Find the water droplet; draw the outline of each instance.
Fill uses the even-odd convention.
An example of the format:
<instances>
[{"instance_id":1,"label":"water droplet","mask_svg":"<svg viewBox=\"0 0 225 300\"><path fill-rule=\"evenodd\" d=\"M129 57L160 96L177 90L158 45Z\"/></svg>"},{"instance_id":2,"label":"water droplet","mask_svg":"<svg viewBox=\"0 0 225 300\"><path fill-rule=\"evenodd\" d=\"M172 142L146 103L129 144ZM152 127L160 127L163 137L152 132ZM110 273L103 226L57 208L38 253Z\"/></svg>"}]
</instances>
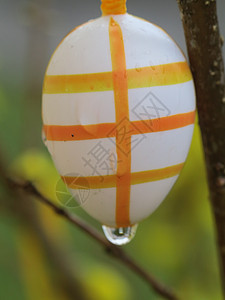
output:
<instances>
[{"instance_id":1,"label":"water droplet","mask_svg":"<svg viewBox=\"0 0 225 300\"><path fill-rule=\"evenodd\" d=\"M135 65L135 69L137 72L141 72L142 69L138 63Z\"/></svg>"},{"instance_id":2,"label":"water droplet","mask_svg":"<svg viewBox=\"0 0 225 300\"><path fill-rule=\"evenodd\" d=\"M119 245L119 246L124 245L128 243L132 240L136 233L136 231L138 224L135 224L135 225L127 227L122 227L116 228L110 227L103 225L102 228L104 233L106 237L112 244Z\"/></svg>"},{"instance_id":3,"label":"water droplet","mask_svg":"<svg viewBox=\"0 0 225 300\"><path fill-rule=\"evenodd\" d=\"M151 66L152 71L155 71L156 69L157 68L153 65L154 66Z\"/></svg>"}]
</instances>

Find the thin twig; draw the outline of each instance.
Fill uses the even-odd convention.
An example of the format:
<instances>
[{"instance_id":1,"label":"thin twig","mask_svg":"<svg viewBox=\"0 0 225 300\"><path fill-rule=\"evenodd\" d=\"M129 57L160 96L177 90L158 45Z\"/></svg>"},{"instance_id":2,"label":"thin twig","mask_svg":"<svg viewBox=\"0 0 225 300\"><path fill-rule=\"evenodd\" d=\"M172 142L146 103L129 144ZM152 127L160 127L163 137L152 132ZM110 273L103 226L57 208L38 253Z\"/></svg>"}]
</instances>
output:
<instances>
[{"instance_id":1,"label":"thin twig","mask_svg":"<svg viewBox=\"0 0 225 300\"><path fill-rule=\"evenodd\" d=\"M151 275L143 269L135 262L119 247L109 243L98 231L91 227L85 222L78 217L70 213L66 210L60 207L41 194L32 183L28 182L18 182L12 179L8 179L8 184L14 189L19 189L30 195L35 196L38 201L44 204L53 210L57 214L65 219L74 225L79 228L96 241L103 246L107 253L118 259L122 263L146 281L151 288L157 293L166 299L173 300L178 300L177 296L169 289L162 284Z\"/></svg>"},{"instance_id":2,"label":"thin twig","mask_svg":"<svg viewBox=\"0 0 225 300\"><path fill-rule=\"evenodd\" d=\"M180 9L186 40L190 62L196 89L197 102L199 121L204 149L212 209L214 214L215 219L220 257L220 261L221 277L225 294L225 91L224 64L222 54L222 38L220 35L215 0L206 1L194 0L177 0Z\"/></svg>"},{"instance_id":3,"label":"thin twig","mask_svg":"<svg viewBox=\"0 0 225 300\"><path fill-rule=\"evenodd\" d=\"M4 189L6 198L5 200L3 196L0 201L3 206L8 212L12 213L14 217L18 217L22 220L22 224L25 225L23 230L29 230L29 234L33 235L36 240L41 244L48 261L50 264L53 271L54 276L54 280L57 284L57 289L62 291L66 298L71 299L88 300L89 298L86 293L79 279L77 274L74 272L74 268L71 267L71 263L67 260L62 248L50 237L46 231L44 226L40 220L34 202L27 205L27 199L20 193L18 189L13 189L10 181L6 178L6 174L5 169L2 164L0 159L0 181Z\"/></svg>"}]
</instances>

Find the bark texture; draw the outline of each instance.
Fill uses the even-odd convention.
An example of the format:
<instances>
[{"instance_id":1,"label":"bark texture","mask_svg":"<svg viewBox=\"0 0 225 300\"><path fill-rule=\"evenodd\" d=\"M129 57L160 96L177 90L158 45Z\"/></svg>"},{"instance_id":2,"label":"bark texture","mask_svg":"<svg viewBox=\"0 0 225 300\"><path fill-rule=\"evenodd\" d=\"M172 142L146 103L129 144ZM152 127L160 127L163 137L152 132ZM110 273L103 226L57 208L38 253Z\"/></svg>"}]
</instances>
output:
<instances>
[{"instance_id":1,"label":"bark texture","mask_svg":"<svg viewBox=\"0 0 225 300\"><path fill-rule=\"evenodd\" d=\"M217 16L216 4L215 0L208 1L198 0L177 0L179 6L185 34L191 68L194 79L196 90L198 114L204 150L212 210L214 215L216 228L220 261L221 275L223 288L225 291L225 90L224 67L222 52L222 46L223 40L220 35Z\"/></svg>"}]
</instances>

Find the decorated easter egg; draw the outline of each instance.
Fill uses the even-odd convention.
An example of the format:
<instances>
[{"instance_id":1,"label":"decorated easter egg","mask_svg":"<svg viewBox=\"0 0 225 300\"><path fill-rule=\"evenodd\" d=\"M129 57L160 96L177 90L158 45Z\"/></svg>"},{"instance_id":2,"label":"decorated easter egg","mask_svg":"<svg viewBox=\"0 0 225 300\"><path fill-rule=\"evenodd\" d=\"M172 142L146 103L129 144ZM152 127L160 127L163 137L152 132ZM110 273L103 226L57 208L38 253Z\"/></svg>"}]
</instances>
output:
<instances>
[{"instance_id":1,"label":"decorated easter egg","mask_svg":"<svg viewBox=\"0 0 225 300\"><path fill-rule=\"evenodd\" d=\"M63 180L71 192L82 205L85 211L103 224L104 231L110 241L117 244L123 244L131 239L138 223L152 213L164 199L177 179L186 159L192 137L195 114L195 94L192 76L184 55L174 41L164 30L149 22L126 13L125 1L108 1L102 3L102 16L76 28L66 36L54 52L46 71L43 88L43 121L47 147Z\"/></svg>"}]
</instances>

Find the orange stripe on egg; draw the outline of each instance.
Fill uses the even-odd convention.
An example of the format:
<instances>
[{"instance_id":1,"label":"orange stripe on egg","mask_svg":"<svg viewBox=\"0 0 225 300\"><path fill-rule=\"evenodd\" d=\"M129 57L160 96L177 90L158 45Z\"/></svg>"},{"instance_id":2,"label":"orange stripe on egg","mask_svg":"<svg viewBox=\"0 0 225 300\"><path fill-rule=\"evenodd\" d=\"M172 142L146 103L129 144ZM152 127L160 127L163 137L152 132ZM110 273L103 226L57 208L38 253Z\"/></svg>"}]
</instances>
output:
<instances>
[{"instance_id":1,"label":"orange stripe on egg","mask_svg":"<svg viewBox=\"0 0 225 300\"><path fill-rule=\"evenodd\" d=\"M109 27L109 36L111 56L113 81L114 97L115 106L116 126L117 126L126 119L129 119L128 87L127 76L125 53L123 39L122 31L118 23L112 18L110 18ZM116 211L116 223L118 227L130 226L129 210L130 206L130 196L131 150L131 136L129 135L121 141L117 133L116 135L117 168L117 174ZM125 132L129 132L129 122L124 122L124 128Z\"/></svg>"},{"instance_id":2,"label":"orange stripe on egg","mask_svg":"<svg viewBox=\"0 0 225 300\"><path fill-rule=\"evenodd\" d=\"M113 131L115 127L115 123L101 123L103 124L83 125L44 125L44 129L45 135L47 140L58 141L76 141L94 139L110 137L109 132Z\"/></svg>"},{"instance_id":3,"label":"orange stripe on egg","mask_svg":"<svg viewBox=\"0 0 225 300\"><path fill-rule=\"evenodd\" d=\"M43 88L43 93L49 94L68 93L80 93L89 92L104 91L108 91L113 90L113 86L112 73L110 72L103 72L101 73L80 74L72 75L46 75L45 78Z\"/></svg>"},{"instance_id":4,"label":"orange stripe on egg","mask_svg":"<svg viewBox=\"0 0 225 300\"><path fill-rule=\"evenodd\" d=\"M157 86L178 84L186 82L192 80L192 76L188 64L185 62L175 62L177 63L172 63L153 66L142 67L133 69L128 69L127 72L128 89L140 88ZM100 72L102 73L97 73L69 75L46 75L45 78L43 88L43 93L47 94L70 93L83 93L90 92L109 91L113 90L113 77L112 72Z\"/></svg>"},{"instance_id":5,"label":"orange stripe on egg","mask_svg":"<svg viewBox=\"0 0 225 300\"><path fill-rule=\"evenodd\" d=\"M108 138L116 136L116 123L100 123L102 124L84 125L44 125L44 130L47 140L58 141L76 141L93 139ZM131 135L144 134L153 132L157 132L176 129L184 127L193 124L195 119L195 111L190 112L154 119L134 121L128 123L129 127L129 133L126 133Z\"/></svg>"},{"instance_id":6,"label":"orange stripe on egg","mask_svg":"<svg viewBox=\"0 0 225 300\"><path fill-rule=\"evenodd\" d=\"M155 169L146 171L132 173L131 176L131 184L135 185L136 184L146 183L149 182L156 181L173 177L179 174L182 169L184 165L184 163L180 163L180 164L175 165L159 169Z\"/></svg>"},{"instance_id":7,"label":"orange stripe on egg","mask_svg":"<svg viewBox=\"0 0 225 300\"><path fill-rule=\"evenodd\" d=\"M62 179L67 186L72 189L96 189L109 188L116 187L117 183L117 179L116 175L105 175L101 176L91 176L83 177L65 176L61 176Z\"/></svg>"},{"instance_id":8,"label":"orange stripe on egg","mask_svg":"<svg viewBox=\"0 0 225 300\"><path fill-rule=\"evenodd\" d=\"M69 188L74 189L94 189L113 188L117 186L117 175L107 175L103 176L93 176L81 177L63 176L61 177L64 182ZM178 175L182 169L185 163L179 163L181 164L174 165L167 167L163 168L144 171L131 173L131 185L134 185L161 180L173 177Z\"/></svg>"},{"instance_id":9,"label":"orange stripe on egg","mask_svg":"<svg viewBox=\"0 0 225 300\"><path fill-rule=\"evenodd\" d=\"M132 132L130 133L133 135L142 133L142 134L154 132L158 132L176 129L180 128L194 124L195 118L195 111L190 111L192 112L183 113L161 118L147 120L137 121L133 121L131 124L132 128L134 128Z\"/></svg>"},{"instance_id":10,"label":"orange stripe on egg","mask_svg":"<svg viewBox=\"0 0 225 300\"><path fill-rule=\"evenodd\" d=\"M149 87L158 86L171 85L183 83L192 80L192 75L189 68L188 64L185 62L178 62L176 63L172 63L145 67L133 69L128 70L128 87L129 89Z\"/></svg>"}]
</instances>

